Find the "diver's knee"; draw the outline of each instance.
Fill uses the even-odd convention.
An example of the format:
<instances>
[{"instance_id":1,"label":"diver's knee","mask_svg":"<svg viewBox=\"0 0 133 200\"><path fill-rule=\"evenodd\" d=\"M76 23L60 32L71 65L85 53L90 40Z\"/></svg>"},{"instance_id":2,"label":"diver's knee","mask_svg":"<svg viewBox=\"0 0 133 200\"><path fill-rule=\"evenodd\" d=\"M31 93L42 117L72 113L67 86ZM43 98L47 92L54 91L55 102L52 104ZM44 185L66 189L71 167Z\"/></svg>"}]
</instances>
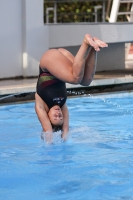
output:
<instances>
[{"instance_id":1,"label":"diver's knee","mask_svg":"<svg viewBox=\"0 0 133 200\"><path fill-rule=\"evenodd\" d=\"M80 85L85 86L89 86L91 84L92 80L93 79L88 79L90 80L85 81L87 80L82 80L80 83Z\"/></svg>"}]
</instances>

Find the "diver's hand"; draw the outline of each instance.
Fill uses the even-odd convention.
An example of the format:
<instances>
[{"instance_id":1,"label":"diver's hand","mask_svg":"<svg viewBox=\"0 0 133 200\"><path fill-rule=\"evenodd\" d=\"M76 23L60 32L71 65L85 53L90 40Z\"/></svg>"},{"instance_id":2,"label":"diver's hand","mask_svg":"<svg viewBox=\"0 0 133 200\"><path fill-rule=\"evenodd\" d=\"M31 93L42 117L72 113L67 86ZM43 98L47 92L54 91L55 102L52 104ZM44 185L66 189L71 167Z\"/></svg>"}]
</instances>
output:
<instances>
[{"instance_id":1,"label":"diver's hand","mask_svg":"<svg viewBox=\"0 0 133 200\"><path fill-rule=\"evenodd\" d=\"M42 132L41 137L41 139L45 140L47 144L48 142L50 145L53 141L53 133L51 132Z\"/></svg>"},{"instance_id":2,"label":"diver's hand","mask_svg":"<svg viewBox=\"0 0 133 200\"><path fill-rule=\"evenodd\" d=\"M68 137L68 133L62 132L61 137L65 143L65 141L66 141Z\"/></svg>"}]
</instances>

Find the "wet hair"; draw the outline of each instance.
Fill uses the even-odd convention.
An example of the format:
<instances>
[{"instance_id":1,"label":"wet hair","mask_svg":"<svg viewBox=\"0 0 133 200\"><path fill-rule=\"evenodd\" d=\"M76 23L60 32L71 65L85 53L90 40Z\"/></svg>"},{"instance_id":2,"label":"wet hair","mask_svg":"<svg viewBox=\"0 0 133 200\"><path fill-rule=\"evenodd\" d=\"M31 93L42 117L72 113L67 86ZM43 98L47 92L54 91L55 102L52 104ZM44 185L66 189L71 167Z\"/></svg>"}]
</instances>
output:
<instances>
[{"instance_id":1,"label":"wet hair","mask_svg":"<svg viewBox=\"0 0 133 200\"><path fill-rule=\"evenodd\" d=\"M55 125L51 123L51 125L54 133L55 132L62 130L62 125L64 124L60 125Z\"/></svg>"}]
</instances>

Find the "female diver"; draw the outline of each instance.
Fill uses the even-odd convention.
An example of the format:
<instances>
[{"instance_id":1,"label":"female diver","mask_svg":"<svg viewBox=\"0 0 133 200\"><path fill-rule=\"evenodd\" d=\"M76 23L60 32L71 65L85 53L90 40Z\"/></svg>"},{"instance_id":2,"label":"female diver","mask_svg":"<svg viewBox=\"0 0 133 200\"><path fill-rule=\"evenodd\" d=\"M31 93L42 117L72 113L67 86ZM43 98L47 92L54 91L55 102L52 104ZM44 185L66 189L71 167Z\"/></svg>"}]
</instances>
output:
<instances>
[{"instance_id":1,"label":"female diver","mask_svg":"<svg viewBox=\"0 0 133 200\"><path fill-rule=\"evenodd\" d=\"M66 104L67 94L66 89L65 82L73 84L79 84L83 86L88 86L91 82L95 73L97 56L97 52L101 50L100 49L108 46L106 43L98 39L99 38L92 37L88 34L86 34L82 43L75 57L68 51L62 48L56 49L51 49L46 52L42 57L40 61L40 73L38 79L37 86L37 90L35 96L35 109L39 120L42 126L44 132L50 134L52 138L52 132L56 130L61 130L62 132L61 136L64 140L67 138L67 134L69 130L69 116L68 109Z\"/></svg>"}]
</instances>

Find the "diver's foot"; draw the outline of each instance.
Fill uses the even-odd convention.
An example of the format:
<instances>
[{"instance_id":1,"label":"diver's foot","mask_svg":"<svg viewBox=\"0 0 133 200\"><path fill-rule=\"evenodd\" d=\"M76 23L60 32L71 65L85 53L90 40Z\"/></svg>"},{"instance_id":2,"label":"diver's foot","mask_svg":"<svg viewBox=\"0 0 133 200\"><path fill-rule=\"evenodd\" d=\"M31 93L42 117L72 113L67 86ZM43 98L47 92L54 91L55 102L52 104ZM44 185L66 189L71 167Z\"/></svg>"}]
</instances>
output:
<instances>
[{"instance_id":1,"label":"diver's foot","mask_svg":"<svg viewBox=\"0 0 133 200\"><path fill-rule=\"evenodd\" d=\"M103 48L109 46L104 42L95 37L91 37L91 35L87 34L86 33L84 40L84 42L95 49L95 51L100 51L100 48Z\"/></svg>"},{"instance_id":2,"label":"diver's foot","mask_svg":"<svg viewBox=\"0 0 133 200\"><path fill-rule=\"evenodd\" d=\"M108 44L103 41L102 41L95 37L93 37L94 42L98 44L98 46L102 48L107 47L108 47Z\"/></svg>"}]
</instances>

